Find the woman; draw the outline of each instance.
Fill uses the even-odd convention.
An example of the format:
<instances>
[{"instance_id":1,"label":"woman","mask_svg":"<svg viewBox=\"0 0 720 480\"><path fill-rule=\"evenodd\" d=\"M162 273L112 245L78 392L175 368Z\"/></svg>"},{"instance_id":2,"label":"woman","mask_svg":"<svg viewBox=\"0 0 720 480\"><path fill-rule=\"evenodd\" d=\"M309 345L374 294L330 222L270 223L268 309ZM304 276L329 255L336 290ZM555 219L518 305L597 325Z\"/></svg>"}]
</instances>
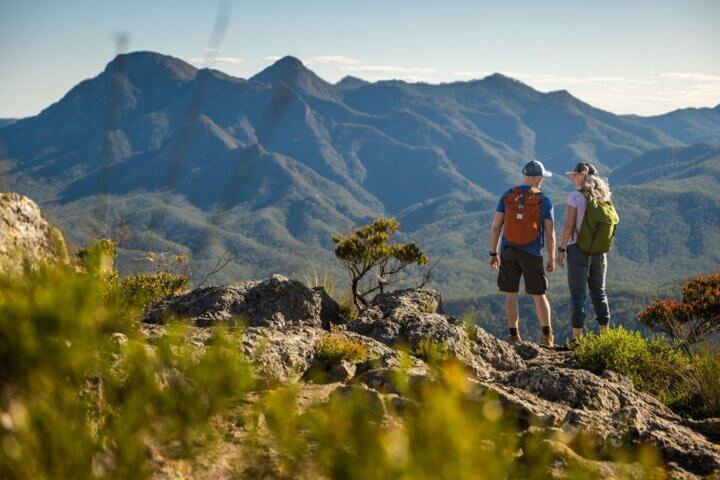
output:
<instances>
[{"instance_id":1,"label":"woman","mask_svg":"<svg viewBox=\"0 0 720 480\"><path fill-rule=\"evenodd\" d=\"M588 198L594 198L601 202L610 201L611 194L607 181L597 175L597 170L591 163L578 163L573 171L566 173L574 183L576 190L569 194L567 202L567 213L556 261L560 267L564 267L567 254L567 274L571 300L573 340L577 339L583 332L586 315L585 308L587 288L589 290L600 332L601 333L608 327L610 318L609 307L605 287L605 281L607 266L607 253L589 255L580 250L577 243L584 216Z\"/></svg>"}]
</instances>

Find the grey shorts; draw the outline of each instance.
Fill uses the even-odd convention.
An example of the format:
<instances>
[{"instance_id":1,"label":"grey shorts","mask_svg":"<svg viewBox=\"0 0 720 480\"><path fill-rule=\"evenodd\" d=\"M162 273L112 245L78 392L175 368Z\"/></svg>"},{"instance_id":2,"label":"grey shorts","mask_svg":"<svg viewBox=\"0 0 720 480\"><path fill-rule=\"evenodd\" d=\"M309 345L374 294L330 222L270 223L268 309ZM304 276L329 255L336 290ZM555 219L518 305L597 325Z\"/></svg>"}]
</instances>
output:
<instances>
[{"instance_id":1,"label":"grey shorts","mask_svg":"<svg viewBox=\"0 0 720 480\"><path fill-rule=\"evenodd\" d=\"M515 293L519 292L519 287L520 277L522 276L524 280L526 294L535 295L545 295L547 288L547 278L545 274L543 262L543 257L530 254L514 247L508 247L501 253L499 272L497 282L500 291L507 293Z\"/></svg>"}]
</instances>

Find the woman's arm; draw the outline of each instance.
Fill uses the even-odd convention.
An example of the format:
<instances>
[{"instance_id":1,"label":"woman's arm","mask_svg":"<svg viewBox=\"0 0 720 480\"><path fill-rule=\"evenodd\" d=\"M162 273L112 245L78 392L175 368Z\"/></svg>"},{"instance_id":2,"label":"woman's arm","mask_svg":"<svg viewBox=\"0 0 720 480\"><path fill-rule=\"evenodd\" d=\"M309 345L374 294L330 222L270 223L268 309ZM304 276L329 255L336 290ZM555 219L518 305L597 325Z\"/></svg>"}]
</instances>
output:
<instances>
[{"instance_id":1,"label":"woman's arm","mask_svg":"<svg viewBox=\"0 0 720 480\"><path fill-rule=\"evenodd\" d=\"M560 243L560 247L564 249L566 248L575 227L576 216L577 214L577 209L568 205L565 222L563 229Z\"/></svg>"},{"instance_id":2,"label":"woman's arm","mask_svg":"<svg viewBox=\"0 0 720 480\"><path fill-rule=\"evenodd\" d=\"M575 221L577 213L577 208L568 205L566 216L565 223L563 227L560 244L560 248L566 249L570 238L575 227ZM558 252L557 258L557 262L560 267L563 267L565 263L565 252Z\"/></svg>"}]
</instances>

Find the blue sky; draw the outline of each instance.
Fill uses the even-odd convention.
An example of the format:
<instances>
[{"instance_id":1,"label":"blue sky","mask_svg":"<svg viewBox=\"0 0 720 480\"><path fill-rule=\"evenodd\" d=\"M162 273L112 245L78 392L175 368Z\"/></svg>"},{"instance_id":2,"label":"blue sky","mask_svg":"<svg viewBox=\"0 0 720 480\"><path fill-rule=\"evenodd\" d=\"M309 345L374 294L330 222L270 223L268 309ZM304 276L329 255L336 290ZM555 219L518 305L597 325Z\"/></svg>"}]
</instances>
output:
<instances>
[{"instance_id":1,"label":"blue sky","mask_svg":"<svg viewBox=\"0 0 720 480\"><path fill-rule=\"evenodd\" d=\"M117 36L126 37L125 51L154 50L205 66L211 58L215 68L246 78L266 67L278 56L293 54L328 81L336 81L348 74L371 80L394 78L434 83L479 78L493 72L506 73L542 91L566 89L584 101L616 113L656 114L683 107L716 106L720 100L720 1L609 0L601 1L352 1L227 1L226 28L218 35L211 35L222 4L212 0L202 1L70 0L58 1L0 0L0 117L31 116L57 100L75 84L100 72L118 51Z\"/></svg>"}]
</instances>

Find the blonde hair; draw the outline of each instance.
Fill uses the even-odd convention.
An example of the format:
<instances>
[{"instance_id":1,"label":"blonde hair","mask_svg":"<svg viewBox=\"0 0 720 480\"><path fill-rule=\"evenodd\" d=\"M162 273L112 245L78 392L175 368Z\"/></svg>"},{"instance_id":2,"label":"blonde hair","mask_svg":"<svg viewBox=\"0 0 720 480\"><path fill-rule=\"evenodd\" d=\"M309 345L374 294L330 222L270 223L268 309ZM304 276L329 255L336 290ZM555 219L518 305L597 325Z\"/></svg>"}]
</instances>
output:
<instances>
[{"instance_id":1,"label":"blonde hair","mask_svg":"<svg viewBox=\"0 0 720 480\"><path fill-rule=\"evenodd\" d=\"M592 174L587 174L584 179L580 191L597 200L603 202L610 201L612 195L607 178L602 177Z\"/></svg>"}]
</instances>

